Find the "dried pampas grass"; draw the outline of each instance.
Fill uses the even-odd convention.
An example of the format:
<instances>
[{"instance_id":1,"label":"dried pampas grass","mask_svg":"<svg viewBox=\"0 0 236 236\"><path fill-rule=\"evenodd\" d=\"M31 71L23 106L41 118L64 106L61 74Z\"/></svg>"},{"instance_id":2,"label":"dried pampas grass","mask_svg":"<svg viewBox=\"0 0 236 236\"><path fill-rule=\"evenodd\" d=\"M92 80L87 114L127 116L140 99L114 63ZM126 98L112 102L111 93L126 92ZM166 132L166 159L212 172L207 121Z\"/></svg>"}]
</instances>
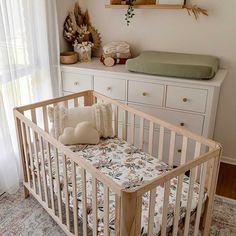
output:
<instances>
[{"instance_id":1,"label":"dried pampas grass","mask_svg":"<svg viewBox=\"0 0 236 236\"><path fill-rule=\"evenodd\" d=\"M189 12L187 13L191 16L193 14L196 20L198 19L201 14L207 16L208 16L208 12L207 10L196 5L184 5L184 8Z\"/></svg>"}]
</instances>

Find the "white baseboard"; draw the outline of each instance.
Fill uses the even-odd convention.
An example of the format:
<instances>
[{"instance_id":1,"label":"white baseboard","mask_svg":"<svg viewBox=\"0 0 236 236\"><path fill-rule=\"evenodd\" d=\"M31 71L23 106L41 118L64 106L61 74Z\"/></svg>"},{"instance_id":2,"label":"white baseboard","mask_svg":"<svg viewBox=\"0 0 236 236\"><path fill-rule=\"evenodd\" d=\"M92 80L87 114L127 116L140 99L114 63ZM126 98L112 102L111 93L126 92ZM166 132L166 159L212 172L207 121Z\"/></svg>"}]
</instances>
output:
<instances>
[{"instance_id":1,"label":"white baseboard","mask_svg":"<svg viewBox=\"0 0 236 236\"><path fill-rule=\"evenodd\" d=\"M227 156L222 156L221 161L222 162L227 164L236 165L236 158L226 157Z\"/></svg>"}]
</instances>

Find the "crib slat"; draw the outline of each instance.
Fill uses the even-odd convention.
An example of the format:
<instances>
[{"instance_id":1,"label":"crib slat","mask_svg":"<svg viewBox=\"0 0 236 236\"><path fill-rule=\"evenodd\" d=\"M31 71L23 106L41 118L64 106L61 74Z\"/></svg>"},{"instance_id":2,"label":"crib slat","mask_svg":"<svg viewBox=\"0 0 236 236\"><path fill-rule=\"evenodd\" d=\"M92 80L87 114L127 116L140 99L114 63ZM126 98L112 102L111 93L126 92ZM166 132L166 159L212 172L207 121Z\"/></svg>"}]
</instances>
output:
<instances>
[{"instance_id":1,"label":"crib slat","mask_svg":"<svg viewBox=\"0 0 236 236\"><path fill-rule=\"evenodd\" d=\"M135 115L131 113L131 119L130 134L130 144L133 145L134 143L134 139L135 135L134 137L135 133Z\"/></svg>"},{"instance_id":2,"label":"crib slat","mask_svg":"<svg viewBox=\"0 0 236 236\"><path fill-rule=\"evenodd\" d=\"M170 188L170 181L166 181L168 182L165 182L164 191L164 195L163 208L162 221L161 236L166 236L167 219L168 209L169 202Z\"/></svg>"},{"instance_id":3,"label":"crib slat","mask_svg":"<svg viewBox=\"0 0 236 236\"><path fill-rule=\"evenodd\" d=\"M27 137L26 136L25 124L21 121L21 125L22 137L23 141L24 153L24 157L26 165L26 168L27 180L30 186L30 178L29 167L28 158L28 154L26 142Z\"/></svg>"},{"instance_id":4,"label":"crib slat","mask_svg":"<svg viewBox=\"0 0 236 236\"><path fill-rule=\"evenodd\" d=\"M153 142L154 128L154 123L152 122L150 122L149 129L149 140L148 153L152 155L153 146Z\"/></svg>"},{"instance_id":5,"label":"crib slat","mask_svg":"<svg viewBox=\"0 0 236 236\"><path fill-rule=\"evenodd\" d=\"M45 159L43 146L42 137L39 137L39 142L41 157L42 170L43 180L44 191L45 201L47 205L48 206L49 206L48 203L48 198L47 183L46 175L45 166Z\"/></svg>"},{"instance_id":6,"label":"crib slat","mask_svg":"<svg viewBox=\"0 0 236 236\"><path fill-rule=\"evenodd\" d=\"M156 199L156 188L155 188L150 191L149 206L149 215L148 220L149 218L148 225L148 236L153 236L154 220L155 207Z\"/></svg>"},{"instance_id":7,"label":"crib slat","mask_svg":"<svg viewBox=\"0 0 236 236\"><path fill-rule=\"evenodd\" d=\"M182 147L181 158L181 165L185 164L186 162L187 148L188 142L188 138L184 136L183 137Z\"/></svg>"},{"instance_id":8,"label":"crib slat","mask_svg":"<svg viewBox=\"0 0 236 236\"><path fill-rule=\"evenodd\" d=\"M36 124L37 125L36 111L35 109L31 109L30 112L31 110L31 116L32 122ZM37 134L35 134L36 136L36 141L38 139Z\"/></svg>"},{"instance_id":9,"label":"crib slat","mask_svg":"<svg viewBox=\"0 0 236 236\"><path fill-rule=\"evenodd\" d=\"M104 234L105 236L109 236L109 188L106 186L104 186Z\"/></svg>"},{"instance_id":10,"label":"crib slat","mask_svg":"<svg viewBox=\"0 0 236 236\"><path fill-rule=\"evenodd\" d=\"M139 138L139 148L142 149L143 149L144 142L143 138L144 140L144 120L141 116L140 119L140 127L139 131L140 129Z\"/></svg>"},{"instance_id":11,"label":"crib slat","mask_svg":"<svg viewBox=\"0 0 236 236\"><path fill-rule=\"evenodd\" d=\"M204 196L204 189L205 181L207 166L207 162L206 162L202 164L200 180L200 190L199 194L198 205L197 210L195 223L194 230L194 236L197 236L199 231L199 227L201 215L202 208L202 204Z\"/></svg>"},{"instance_id":12,"label":"crib slat","mask_svg":"<svg viewBox=\"0 0 236 236\"><path fill-rule=\"evenodd\" d=\"M123 112L123 125L122 136L123 140L127 140L127 112L125 109Z\"/></svg>"},{"instance_id":13,"label":"crib slat","mask_svg":"<svg viewBox=\"0 0 236 236\"><path fill-rule=\"evenodd\" d=\"M41 178L39 164L39 160L37 146L37 141L36 134L37 133L33 132L34 145L34 149L36 164L36 169L37 175L38 185L39 195L42 200L42 193Z\"/></svg>"},{"instance_id":14,"label":"crib slat","mask_svg":"<svg viewBox=\"0 0 236 236\"><path fill-rule=\"evenodd\" d=\"M163 151L164 137L164 127L162 126L160 126L159 142L158 153L158 159L161 160L163 159Z\"/></svg>"},{"instance_id":15,"label":"crib slat","mask_svg":"<svg viewBox=\"0 0 236 236\"><path fill-rule=\"evenodd\" d=\"M43 106L43 119L44 125L44 129L47 133L49 131L48 120L48 114L47 107L45 106Z\"/></svg>"},{"instance_id":16,"label":"crib slat","mask_svg":"<svg viewBox=\"0 0 236 236\"><path fill-rule=\"evenodd\" d=\"M141 233L141 224L142 208L142 196L143 195L137 197L137 207L135 221L135 231L136 231L135 235L140 235Z\"/></svg>"},{"instance_id":17,"label":"crib slat","mask_svg":"<svg viewBox=\"0 0 236 236\"><path fill-rule=\"evenodd\" d=\"M197 142L196 143L194 157L195 158L199 157L200 156L201 148L201 143ZM199 166L197 166L196 171L197 174L195 176L195 181L197 181L198 176L199 178L199 173L200 169Z\"/></svg>"},{"instance_id":18,"label":"crib slat","mask_svg":"<svg viewBox=\"0 0 236 236\"><path fill-rule=\"evenodd\" d=\"M190 215L191 213L192 201L194 186L196 172L196 168L193 168L190 172L190 180L188 192L187 209L186 213L185 220L184 236L188 236L189 234Z\"/></svg>"},{"instance_id":19,"label":"crib slat","mask_svg":"<svg viewBox=\"0 0 236 236\"><path fill-rule=\"evenodd\" d=\"M31 118L33 123L37 124L36 115L36 113L35 109L31 109Z\"/></svg>"},{"instance_id":20,"label":"crib slat","mask_svg":"<svg viewBox=\"0 0 236 236\"><path fill-rule=\"evenodd\" d=\"M174 131L171 131L170 147L169 150L169 164L172 168L173 167L174 157L175 144L176 134Z\"/></svg>"},{"instance_id":21,"label":"crib slat","mask_svg":"<svg viewBox=\"0 0 236 236\"><path fill-rule=\"evenodd\" d=\"M121 209L121 200L120 195L119 197L116 193L115 199L116 203L115 204L115 234L116 236L120 236L120 225Z\"/></svg>"},{"instance_id":22,"label":"crib slat","mask_svg":"<svg viewBox=\"0 0 236 236\"><path fill-rule=\"evenodd\" d=\"M57 194L58 200L57 198L58 203L59 217L62 223L62 200L61 195L60 182L59 167L58 152L57 148L54 147L54 154L55 160L56 174L56 178L57 190Z\"/></svg>"},{"instance_id":23,"label":"crib slat","mask_svg":"<svg viewBox=\"0 0 236 236\"><path fill-rule=\"evenodd\" d=\"M97 236L97 179L93 177L92 178L92 206L93 222L93 236Z\"/></svg>"},{"instance_id":24,"label":"crib slat","mask_svg":"<svg viewBox=\"0 0 236 236\"><path fill-rule=\"evenodd\" d=\"M118 136L118 106L115 106L114 113L114 126L115 136Z\"/></svg>"},{"instance_id":25,"label":"crib slat","mask_svg":"<svg viewBox=\"0 0 236 236\"><path fill-rule=\"evenodd\" d=\"M33 189L36 193L36 185L34 171L34 167L33 156L31 142L30 133L30 129L27 125L26 128L27 139L29 150L30 162L30 166L33 183Z\"/></svg>"},{"instance_id":26,"label":"crib slat","mask_svg":"<svg viewBox=\"0 0 236 236\"><path fill-rule=\"evenodd\" d=\"M48 142L47 145L47 155L48 161L49 177L50 187L51 203L51 207L54 213L55 213L55 209L54 194L54 187L53 180L52 169L51 154L50 144Z\"/></svg>"},{"instance_id":27,"label":"crib slat","mask_svg":"<svg viewBox=\"0 0 236 236\"><path fill-rule=\"evenodd\" d=\"M68 109L68 100L67 100L63 102L63 104L64 108Z\"/></svg>"},{"instance_id":28,"label":"crib slat","mask_svg":"<svg viewBox=\"0 0 236 236\"><path fill-rule=\"evenodd\" d=\"M82 196L83 212L83 235L87 235L87 198L86 181L86 173L85 169L82 169L81 167L81 173L82 189Z\"/></svg>"},{"instance_id":29,"label":"crib slat","mask_svg":"<svg viewBox=\"0 0 236 236\"><path fill-rule=\"evenodd\" d=\"M40 177L39 170L38 161L37 144L38 137L36 133L32 130L33 132L33 141L34 151L35 155L34 155L36 167L36 171L38 183L38 187L40 198L42 198L41 187ZM31 116L32 122L36 124L37 126L36 110L34 109L29 110L31 111ZM37 193L37 188L36 186L35 192Z\"/></svg>"},{"instance_id":30,"label":"crib slat","mask_svg":"<svg viewBox=\"0 0 236 236\"><path fill-rule=\"evenodd\" d=\"M176 196L175 209L174 220L173 235L176 236L177 236L178 232L179 225L180 211L180 206L182 190L183 184L184 174L180 175L178 177L177 191ZM187 147L188 142L188 138L184 136L183 139L182 145L181 160L181 165L185 164L186 161Z\"/></svg>"},{"instance_id":31,"label":"crib slat","mask_svg":"<svg viewBox=\"0 0 236 236\"><path fill-rule=\"evenodd\" d=\"M174 217L174 221L173 236L177 236L179 227L180 210L180 206L181 198L183 183L184 174L183 174L179 176L178 177L177 191L176 196L175 208Z\"/></svg>"},{"instance_id":32,"label":"crib slat","mask_svg":"<svg viewBox=\"0 0 236 236\"><path fill-rule=\"evenodd\" d=\"M62 158L63 162L63 171L64 183L63 190L64 188L65 202L66 219L66 224L68 228L69 232L70 230L70 217L69 200L68 187L68 183L67 166L67 159L65 155L64 154Z\"/></svg>"},{"instance_id":33,"label":"crib slat","mask_svg":"<svg viewBox=\"0 0 236 236\"><path fill-rule=\"evenodd\" d=\"M177 191L176 196L175 209L174 220L173 235L176 236L177 236L178 232L179 225L180 211L180 206L181 198L183 183L184 174L183 174L179 176L178 177ZM181 159L181 163L179 164L183 165L186 161L187 145L188 141L187 137L184 136L183 139L182 146Z\"/></svg>"},{"instance_id":34,"label":"crib slat","mask_svg":"<svg viewBox=\"0 0 236 236\"><path fill-rule=\"evenodd\" d=\"M201 147L201 143L197 142L196 143L194 157L195 158L199 157L200 155Z\"/></svg>"},{"instance_id":35,"label":"crib slat","mask_svg":"<svg viewBox=\"0 0 236 236\"><path fill-rule=\"evenodd\" d=\"M75 98L74 101L74 107L78 107L79 105L78 98Z\"/></svg>"},{"instance_id":36,"label":"crib slat","mask_svg":"<svg viewBox=\"0 0 236 236\"><path fill-rule=\"evenodd\" d=\"M79 232L78 227L78 207L77 192L76 175L76 166L75 162L72 161L71 163L72 173L72 187L73 203L73 210L74 226L74 232L76 236L77 236Z\"/></svg>"}]
</instances>

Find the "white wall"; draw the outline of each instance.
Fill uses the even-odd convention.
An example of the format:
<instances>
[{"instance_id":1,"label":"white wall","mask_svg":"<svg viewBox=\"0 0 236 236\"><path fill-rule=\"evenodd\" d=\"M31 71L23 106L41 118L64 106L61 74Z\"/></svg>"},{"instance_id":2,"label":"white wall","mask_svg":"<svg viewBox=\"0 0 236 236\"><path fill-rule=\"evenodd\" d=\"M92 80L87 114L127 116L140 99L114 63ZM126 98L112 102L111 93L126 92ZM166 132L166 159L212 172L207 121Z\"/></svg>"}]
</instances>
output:
<instances>
[{"instance_id":1,"label":"white wall","mask_svg":"<svg viewBox=\"0 0 236 236\"><path fill-rule=\"evenodd\" d=\"M136 15L129 27L127 27L124 18L125 10L109 9L105 9L106 0L93 1L95 0L79 0L86 3L91 17L91 21L101 34L103 43L114 40L125 40L131 44L135 55L136 54L146 49L180 52L204 54L214 55L220 57L222 67L228 68L229 73L224 83L221 93L214 137L217 141L221 142L224 148L224 156L228 156L236 159L236 28L235 30L236 15L235 11L236 7L236 0L228 0L223 3L222 0L199 0L195 2L209 10L209 17L202 16L197 22L193 17L189 17L185 10L136 10Z\"/></svg>"}]
</instances>

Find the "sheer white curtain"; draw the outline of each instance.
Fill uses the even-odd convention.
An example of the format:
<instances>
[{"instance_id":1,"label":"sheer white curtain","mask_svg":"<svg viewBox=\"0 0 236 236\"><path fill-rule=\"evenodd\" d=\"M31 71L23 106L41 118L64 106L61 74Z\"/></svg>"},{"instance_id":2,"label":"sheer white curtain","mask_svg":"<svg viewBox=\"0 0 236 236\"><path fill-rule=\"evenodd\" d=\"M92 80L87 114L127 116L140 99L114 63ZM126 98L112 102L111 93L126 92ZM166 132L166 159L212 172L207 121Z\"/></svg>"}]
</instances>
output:
<instances>
[{"instance_id":1,"label":"sheer white curtain","mask_svg":"<svg viewBox=\"0 0 236 236\"><path fill-rule=\"evenodd\" d=\"M15 132L15 128L12 110L14 107L44 99L46 99L58 94L59 88L59 61L58 63L59 54L58 31L56 9L56 0L0 0L0 194L3 192L13 192L17 190L21 176L20 161L18 154Z\"/></svg>"}]
</instances>

